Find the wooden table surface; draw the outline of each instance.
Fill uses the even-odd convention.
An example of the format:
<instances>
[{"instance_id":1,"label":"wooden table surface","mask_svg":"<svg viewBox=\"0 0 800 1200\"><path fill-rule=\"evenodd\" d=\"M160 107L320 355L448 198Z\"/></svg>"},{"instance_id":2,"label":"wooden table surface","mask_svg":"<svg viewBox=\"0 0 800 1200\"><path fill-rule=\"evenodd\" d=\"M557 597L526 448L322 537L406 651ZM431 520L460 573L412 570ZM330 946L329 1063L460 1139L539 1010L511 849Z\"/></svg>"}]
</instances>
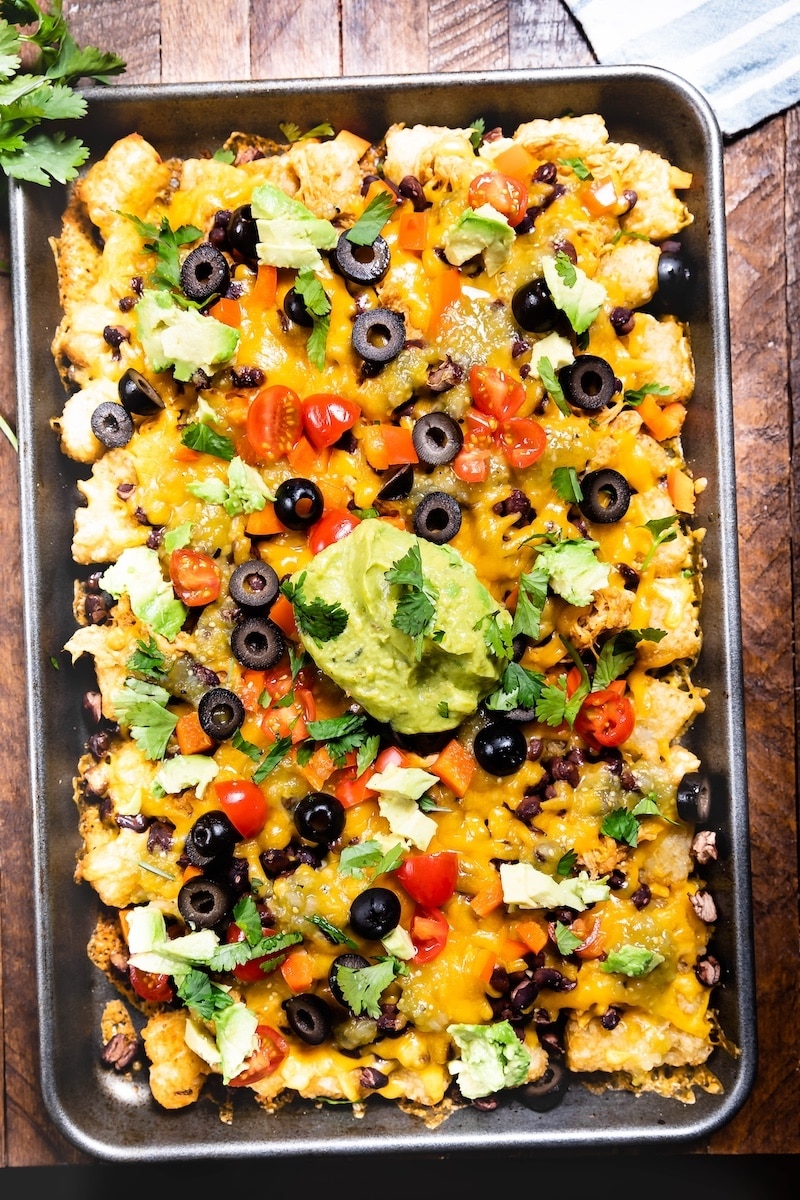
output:
<instances>
[{"instance_id":1,"label":"wooden table surface","mask_svg":"<svg viewBox=\"0 0 800 1200\"><path fill-rule=\"evenodd\" d=\"M726 144L725 165L746 696L747 745L753 873L760 1060L755 1090L733 1121L703 1144L685 1147L686 1153L768 1155L800 1153L800 955L798 917L795 697L799 678L794 643L800 596L797 543L800 474L792 469L791 446L800 443L800 413L793 409L792 396L800 396L800 288L800 105ZM593 65L596 59L560 0L208 0L82 0L65 5L75 40L118 52L129 64L121 83L258 79ZM64 1140L46 1115L40 1093L33 948L30 807L21 715L25 710L22 643L17 461L10 445L0 437L0 527L6 551L0 558L0 675L0 1028L0 1165L21 1167L89 1163L88 1159ZM6 385L0 393L0 412L14 426L12 314L8 279L0 277L0 357L6 364ZM0 229L0 258L8 259L6 213Z\"/></svg>"}]
</instances>

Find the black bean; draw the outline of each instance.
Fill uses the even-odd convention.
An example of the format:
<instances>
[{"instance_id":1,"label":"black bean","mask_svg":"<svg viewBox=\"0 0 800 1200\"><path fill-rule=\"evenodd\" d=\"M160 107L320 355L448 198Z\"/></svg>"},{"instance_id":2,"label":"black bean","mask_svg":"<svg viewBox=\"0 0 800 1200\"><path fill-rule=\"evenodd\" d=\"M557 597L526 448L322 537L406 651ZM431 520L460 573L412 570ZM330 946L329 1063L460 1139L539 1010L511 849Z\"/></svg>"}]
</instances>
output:
<instances>
[{"instance_id":1,"label":"black bean","mask_svg":"<svg viewBox=\"0 0 800 1200\"><path fill-rule=\"evenodd\" d=\"M715 986L720 982L721 974L721 966L718 960L714 956L709 954L697 960L694 970L697 978L700 983L707 987L711 987Z\"/></svg>"},{"instance_id":2,"label":"black bean","mask_svg":"<svg viewBox=\"0 0 800 1200\"><path fill-rule=\"evenodd\" d=\"M92 734L87 741L87 749L96 761L100 761L108 754L111 743L111 735L109 731L105 729Z\"/></svg>"},{"instance_id":3,"label":"black bean","mask_svg":"<svg viewBox=\"0 0 800 1200\"><path fill-rule=\"evenodd\" d=\"M623 336L628 334L633 330L635 322L633 310L620 306L615 306L609 314L609 319L613 329L618 336Z\"/></svg>"},{"instance_id":4,"label":"black bean","mask_svg":"<svg viewBox=\"0 0 800 1200\"><path fill-rule=\"evenodd\" d=\"M637 911L641 911L649 905L652 895L650 887L646 884L641 884L639 888L631 895L630 899Z\"/></svg>"},{"instance_id":5,"label":"black bean","mask_svg":"<svg viewBox=\"0 0 800 1200\"><path fill-rule=\"evenodd\" d=\"M152 822L148 830L147 847L149 852L153 853L157 850L167 851L171 849L175 827L171 822L163 819L157 819Z\"/></svg>"},{"instance_id":6,"label":"black bean","mask_svg":"<svg viewBox=\"0 0 800 1200\"><path fill-rule=\"evenodd\" d=\"M360 1086L365 1089L379 1089L386 1086L388 1082L388 1076L378 1069L374 1067L365 1067L360 1070L359 1079Z\"/></svg>"},{"instance_id":7,"label":"black bean","mask_svg":"<svg viewBox=\"0 0 800 1200\"><path fill-rule=\"evenodd\" d=\"M600 1022L603 1028L610 1031L617 1027L620 1021L622 1015L621 1010L617 1007L610 1005L606 1011L600 1019Z\"/></svg>"},{"instance_id":8,"label":"black bean","mask_svg":"<svg viewBox=\"0 0 800 1200\"><path fill-rule=\"evenodd\" d=\"M576 986L578 981L570 979L554 968L542 967L533 972L533 981L538 989L545 988L559 992L572 991Z\"/></svg>"},{"instance_id":9,"label":"black bean","mask_svg":"<svg viewBox=\"0 0 800 1200\"><path fill-rule=\"evenodd\" d=\"M135 815L121 814L116 814L115 819L118 827L131 830L138 833L144 832L148 827L150 819L140 813Z\"/></svg>"},{"instance_id":10,"label":"black bean","mask_svg":"<svg viewBox=\"0 0 800 1200\"><path fill-rule=\"evenodd\" d=\"M401 180L398 186L397 190L399 194L407 199L411 200L414 210L418 212L426 209L431 206L431 202L426 199L422 185L418 178L412 175L406 175Z\"/></svg>"},{"instance_id":11,"label":"black bean","mask_svg":"<svg viewBox=\"0 0 800 1200\"><path fill-rule=\"evenodd\" d=\"M557 168L555 162L549 161L539 165L536 169L533 175L534 182L555 183L557 176Z\"/></svg>"},{"instance_id":12,"label":"black bean","mask_svg":"<svg viewBox=\"0 0 800 1200\"><path fill-rule=\"evenodd\" d=\"M263 385L265 377L261 368L251 366L231 367L231 375L234 385L239 388L247 388L260 387Z\"/></svg>"},{"instance_id":13,"label":"black bean","mask_svg":"<svg viewBox=\"0 0 800 1200\"><path fill-rule=\"evenodd\" d=\"M554 781L567 781L574 789L578 786L580 779L580 773L577 764L570 762L564 758L558 758L552 759L549 765L550 773Z\"/></svg>"},{"instance_id":14,"label":"black bean","mask_svg":"<svg viewBox=\"0 0 800 1200\"><path fill-rule=\"evenodd\" d=\"M104 1065L112 1067L119 1072L125 1071L136 1057L139 1051L139 1040L122 1033L116 1033L105 1045L101 1053L101 1061Z\"/></svg>"},{"instance_id":15,"label":"black bean","mask_svg":"<svg viewBox=\"0 0 800 1200\"><path fill-rule=\"evenodd\" d=\"M531 978L524 979L514 987L509 996L509 1003L516 1009L521 1011L529 1007L535 1000L537 993L537 989Z\"/></svg>"}]
</instances>

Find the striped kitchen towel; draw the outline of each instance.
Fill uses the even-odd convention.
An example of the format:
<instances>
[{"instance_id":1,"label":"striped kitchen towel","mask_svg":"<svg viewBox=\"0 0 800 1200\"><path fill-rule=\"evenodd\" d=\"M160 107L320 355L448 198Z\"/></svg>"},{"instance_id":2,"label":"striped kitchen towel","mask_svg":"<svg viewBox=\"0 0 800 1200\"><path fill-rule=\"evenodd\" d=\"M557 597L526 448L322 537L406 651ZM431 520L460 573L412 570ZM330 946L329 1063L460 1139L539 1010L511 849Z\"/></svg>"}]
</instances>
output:
<instances>
[{"instance_id":1,"label":"striped kitchen towel","mask_svg":"<svg viewBox=\"0 0 800 1200\"><path fill-rule=\"evenodd\" d=\"M733 136L800 101L800 0L599 0L566 0L567 5L582 28L601 64L643 64L659 66L686 79L704 93L713 108L723 134Z\"/></svg>"}]
</instances>

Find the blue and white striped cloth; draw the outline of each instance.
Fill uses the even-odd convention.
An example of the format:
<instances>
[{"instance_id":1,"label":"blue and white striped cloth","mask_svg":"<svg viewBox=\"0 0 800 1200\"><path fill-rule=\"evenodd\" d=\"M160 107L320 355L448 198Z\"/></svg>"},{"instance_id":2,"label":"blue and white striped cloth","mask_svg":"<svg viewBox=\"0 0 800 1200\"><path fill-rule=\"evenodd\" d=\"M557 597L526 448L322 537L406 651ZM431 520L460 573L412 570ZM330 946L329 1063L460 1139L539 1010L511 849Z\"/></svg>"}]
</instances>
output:
<instances>
[{"instance_id":1,"label":"blue and white striped cloth","mask_svg":"<svg viewBox=\"0 0 800 1200\"><path fill-rule=\"evenodd\" d=\"M566 0L567 5L580 24L601 64L643 64L663 67L695 85L709 100L723 133L732 137L800 101L800 0L599 0Z\"/></svg>"}]
</instances>

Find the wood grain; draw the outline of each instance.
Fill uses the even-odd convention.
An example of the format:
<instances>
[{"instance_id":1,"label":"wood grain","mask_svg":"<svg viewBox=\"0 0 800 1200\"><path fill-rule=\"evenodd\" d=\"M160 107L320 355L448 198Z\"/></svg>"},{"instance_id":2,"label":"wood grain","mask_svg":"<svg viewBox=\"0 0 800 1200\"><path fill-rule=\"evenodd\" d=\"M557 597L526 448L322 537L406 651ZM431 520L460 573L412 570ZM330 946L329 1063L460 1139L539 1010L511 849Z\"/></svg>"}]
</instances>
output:
<instances>
[{"instance_id":1,"label":"wood grain","mask_svg":"<svg viewBox=\"0 0 800 1200\"><path fill-rule=\"evenodd\" d=\"M741 562L759 1022L760 1064L755 1091L737 1117L699 1149L718 1154L800 1153L800 1038L797 1012L800 978L797 896L797 748L795 724L798 669L792 657L800 604L797 534L800 524L800 462L791 450L800 444L800 336L800 107L733 142L726 150L731 316ZM128 63L122 84L196 80L304 78L410 72L590 65L596 60L562 0L223 0L73 0L65 7L75 40L117 51ZM0 1165L15 1167L89 1162L60 1135L46 1115L40 1094L31 921L31 842L27 767L19 750L24 707L17 462L11 446L0 436L0 520L5 552L0 558L0 874L0 1068ZM6 364L14 360L9 280L0 277L0 355ZM13 426L15 414L13 387L7 375L0 410ZM7 256L6 214L3 208L0 258Z\"/></svg>"}]
</instances>

